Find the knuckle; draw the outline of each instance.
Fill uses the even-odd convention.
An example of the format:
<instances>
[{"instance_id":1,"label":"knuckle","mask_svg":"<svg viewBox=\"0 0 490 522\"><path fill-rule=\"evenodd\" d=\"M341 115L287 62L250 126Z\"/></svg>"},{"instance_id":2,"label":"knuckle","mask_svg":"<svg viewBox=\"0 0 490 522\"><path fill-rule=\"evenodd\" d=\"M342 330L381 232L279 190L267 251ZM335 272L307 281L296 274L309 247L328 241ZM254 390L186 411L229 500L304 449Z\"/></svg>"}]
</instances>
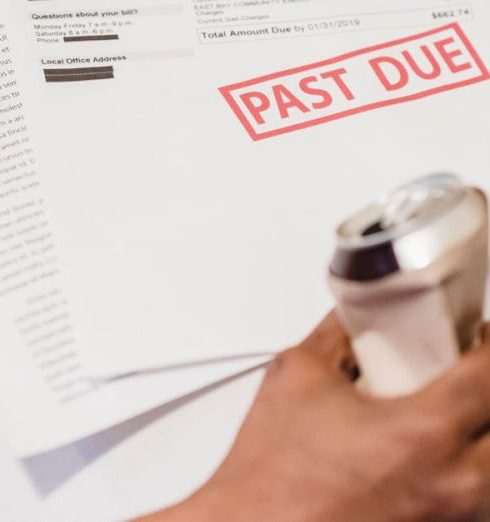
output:
<instances>
[{"instance_id":1,"label":"knuckle","mask_svg":"<svg viewBox=\"0 0 490 522\"><path fill-rule=\"evenodd\" d=\"M480 392L490 389L486 377L490 368L490 350L483 350L478 353L478 351L470 352L455 371L453 375L452 384L453 395L456 399L462 397L471 400L478 400L481 396Z\"/></svg>"},{"instance_id":2,"label":"knuckle","mask_svg":"<svg viewBox=\"0 0 490 522\"><path fill-rule=\"evenodd\" d=\"M289 348L278 354L270 364L267 371L265 381L268 383L279 380L292 378L296 374L301 373L307 361L307 358L300 346L297 347Z\"/></svg>"},{"instance_id":3,"label":"knuckle","mask_svg":"<svg viewBox=\"0 0 490 522\"><path fill-rule=\"evenodd\" d=\"M474 520L480 511L481 494L483 487L483 477L476 471L466 471L463 473L457 473L445 481L445 485L433 491L432 498L432 513L444 514L449 520Z\"/></svg>"},{"instance_id":4,"label":"knuckle","mask_svg":"<svg viewBox=\"0 0 490 522\"><path fill-rule=\"evenodd\" d=\"M267 387L285 392L295 393L316 391L324 390L327 383L338 382L330 378L330 368L320 356L302 343L300 345L285 350L277 356L268 369L264 383Z\"/></svg>"},{"instance_id":5,"label":"knuckle","mask_svg":"<svg viewBox=\"0 0 490 522\"><path fill-rule=\"evenodd\" d=\"M448 498L449 505L452 510L451 514L454 518L464 520L470 520L477 516L480 510L479 501L480 503L479 489L475 488L471 488L469 489L464 489L457 494L450 500Z\"/></svg>"},{"instance_id":6,"label":"knuckle","mask_svg":"<svg viewBox=\"0 0 490 522\"><path fill-rule=\"evenodd\" d=\"M402 459L406 462L416 462L425 466L434 465L438 465L446 463L453 453L457 443L457 439L453 431L450 423L444 418L440 416L426 415L419 414L405 415L394 427L394 431L391 432L392 447L398 451L398 458Z\"/></svg>"},{"instance_id":7,"label":"knuckle","mask_svg":"<svg viewBox=\"0 0 490 522\"><path fill-rule=\"evenodd\" d=\"M445 514L449 513L445 499L436 489L433 482L429 483L426 481L419 481L418 483L406 485L404 493L399 500L396 520L401 520L405 522L426 522L429 520L438 520L445 519Z\"/></svg>"},{"instance_id":8,"label":"knuckle","mask_svg":"<svg viewBox=\"0 0 490 522\"><path fill-rule=\"evenodd\" d=\"M445 448L446 444L453 441L453 426L449 419L441 415L419 415L412 420L410 433L412 443L418 451L420 449L431 452L440 450Z\"/></svg>"},{"instance_id":9,"label":"knuckle","mask_svg":"<svg viewBox=\"0 0 490 522\"><path fill-rule=\"evenodd\" d=\"M271 372L288 368L292 365L296 364L299 356L299 347L293 347L285 350L278 354L274 359L270 367Z\"/></svg>"},{"instance_id":10,"label":"knuckle","mask_svg":"<svg viewBox=\"0 0 490 522\"><path fill-rule=\"evenodd\" d=\"M473 370L475 363L467 361L457 374L453 376L450 389L451 394L449 398L468 401L468 400L472 401L479 398L479 396L476 392L478 382L474 379Z\"/></svg>"}]
</instances>

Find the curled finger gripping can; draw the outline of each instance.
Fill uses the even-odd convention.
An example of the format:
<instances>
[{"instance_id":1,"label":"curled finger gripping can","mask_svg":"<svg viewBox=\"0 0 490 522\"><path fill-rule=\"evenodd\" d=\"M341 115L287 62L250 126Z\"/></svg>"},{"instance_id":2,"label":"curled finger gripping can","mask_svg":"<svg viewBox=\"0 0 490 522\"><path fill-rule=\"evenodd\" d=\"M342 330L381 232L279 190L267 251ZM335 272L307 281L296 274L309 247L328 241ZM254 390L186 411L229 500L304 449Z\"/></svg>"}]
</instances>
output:
<instances>
[{"instance_id":1,"label":"curled finger gripping can","mask_svg":"<svg viewBox=\"0 0 490 522\"><path fill-rule=\"evenodd\" d=\"M465 186L456 176L440 174L419 179L400 188L385 198L354 215L339 226L336 233L336 249L329 270L330 285L337 302L338 313L351 337L361 371L362 387L375 395L394 396L412 393L443 373L454 364L457 358L477 341L481 330L488 262L488 210L486 196L480 189Z\"/></svg>"}]
</instances>

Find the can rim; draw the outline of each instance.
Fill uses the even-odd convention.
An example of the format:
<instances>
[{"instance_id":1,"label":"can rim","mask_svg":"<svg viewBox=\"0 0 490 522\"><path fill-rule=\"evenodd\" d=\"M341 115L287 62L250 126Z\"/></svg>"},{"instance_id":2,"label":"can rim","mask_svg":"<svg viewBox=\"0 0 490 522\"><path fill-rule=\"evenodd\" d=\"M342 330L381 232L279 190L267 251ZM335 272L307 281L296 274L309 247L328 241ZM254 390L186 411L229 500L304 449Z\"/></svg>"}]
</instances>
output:
<instances>
[{"instance_id":1,"label":"can rim","mask_svg":"<svg viewBox=\"0 0 490 522\"><path fill-rule=\"evenodd\" d=\"M341 223L336 230L336 243L338 248L346 250L370 248L391 242L435 221L449 210L458 204L466 193L467 189L458 176L448 173L438 173L420 177L400 186L394 191L385 194L369 205ZM364 235L360 233L362 226L353 226L356 220L364 224L364 230L372 223L380 222L380 217L383 216L383 211L396 195L404 192L410 194L421 188L429 192L444 191L444 199L434 208L427 207L421 215L416 215L387 228ZM348 228L359 230L356 234L346 234Z\"/></svg>"}]
</instances>

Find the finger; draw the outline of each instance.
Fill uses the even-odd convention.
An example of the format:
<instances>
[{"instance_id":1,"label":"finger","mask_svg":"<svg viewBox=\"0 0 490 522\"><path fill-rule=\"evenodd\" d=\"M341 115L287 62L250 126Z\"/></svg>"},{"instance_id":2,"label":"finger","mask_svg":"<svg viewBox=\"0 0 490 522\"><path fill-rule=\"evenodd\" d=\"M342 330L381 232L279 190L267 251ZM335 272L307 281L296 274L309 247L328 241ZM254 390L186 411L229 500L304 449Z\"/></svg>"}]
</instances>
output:
<instances>
[{"instance_id":1,"label":"finger","mask_svg":"<svg viewBox=\"0 0 490 522\"><path fill-rule=\"evenodd\" d=\"M324 382L329 381L333 383L351 381L356 377L357 369L355 357L348 337L335 312L331 312L314 330L309 336L296 347L285 352L278 357L271 368L271 373L280 370L284 373L288 372L289 377L299 379L309 379L312 384L315 379L320 379Z\"/></svg>"},{"instance_id":2,"label":"finger","mask_svg":"<svg viewBox=\"0 0 490 522\"><path fill-rule=\"evenodd\" d=\"M471 347L471 350L479 349L485 344L490 342L490 323L484 323L476 333L475 338Z\"/></svg>"},{"instance_id":3,"label":"finger","mask_svg":"<svg viewBox=\"0 0 490 522\"><path fill-rule=\"evenodd\" d=\"M490 323L487 322L482 325L481 332L481 336L482 344L486 344L490 343Z\"/></svg>"},{"instance_id":4,"label":"finger","mask_svg":"<svg viewBox=\"0 0 490 522\"><path fill-rule=\"evenodd\" d=\"M490 329L486 325L484 334L486 339L479 348L463 356L460 362L445 375L438 379L419 394L419 398L425 406L450 419L454 426L463 436L471 438L480 433L483 428L490 422L490 343L489 339Z\"/></svg>"},{"instance_id":5,"label":"finger","mask_svg":"<svg viewBox=\"0 0 490 522\"><path fill-rule=\"evenodd\" d=\"M480 470L490 474L490 435L486 435L474 444L467 452L465 456L465 460L475 466Z\"/></svg>"},{"instance_id":6,"label":"finger","mask_svg":"<svg viewBox=\"0 0 490 522\"><path fill-rule=\"evenodd\" d=\"M481 514L485 513L487 517L490 513L490 436L486 435L467 451L463 457L463 461L466 468L475 471L480 483L478 488L481 492L480 496ZM487 520L488 518L483 518L483 520Z\"/></svg>"}]
</instances>

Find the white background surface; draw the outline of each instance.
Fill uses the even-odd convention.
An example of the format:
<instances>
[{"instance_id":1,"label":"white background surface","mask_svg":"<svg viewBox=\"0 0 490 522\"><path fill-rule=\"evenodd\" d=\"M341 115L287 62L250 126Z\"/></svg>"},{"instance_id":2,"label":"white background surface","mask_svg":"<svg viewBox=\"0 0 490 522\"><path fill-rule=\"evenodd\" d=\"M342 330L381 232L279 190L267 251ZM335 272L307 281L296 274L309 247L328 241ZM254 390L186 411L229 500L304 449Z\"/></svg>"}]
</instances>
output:
<instances>
[{"instance_id":1,"label":"white background surface","mask_svg":"<svg viewBox=\"0 0 490 522\"><path fill-rule=\"evenodd\" d=\"M261 376L255 374L213 390L203 396L162 408L103 433L54 453L22 462L14 459L8 448L0 445L0 522L117 522L175 501L186 495L206 479L224 455L249 405ZM480 131L487 128L488 112L469 110L469 101L484 95L484 86L479 86L469 96L463 91L439 98L437 104L430 100L389 113L374 113L353 131L347 121L335 127L335 135L342 131L356 143L362 144L368 129L383 129L386 134L393 134L395 142L390 153L405 159L395 166L393 182L434 170L449 169L466 174L467 181L480 184L488 179L488 133ZM351 141L347 140L337 153L344 156L344 163L336 168L337 177L346 181L342 189L335 187L335 198L331 198L331 205L355 207L386 188L385 173L379 172L373 159L389 165L382 142L376 135L373 141L377 142L365 155L352 153ZM482 21L470 29L479 49L487 56L486 24ZM330 130L326 128L311 134L306 151L325 146ZM453 121L463 122L467 139L461 143ZM356 160L361 165L368 187L360 184ZM312 223L325 230L329 227L312 216ZM304 39L296 54L303 54L309 39ZM405 157L407 144L419 153ZM420 114L425 114L427 126L419 128ZM301 171L301 157L291 164L297 171ZM364 32L344 38L363 39ZM397 134L401 120L404 124L404 133ZM236 78L246 77L246 73L237 71ZM300 63L300 57L293 55L291 60ZM272 144L271 159L277 151ZM330 49L327 54L336 54ZM293 143L295 136L288 139Z\"/></svg>"},{"instance_id":2,"label":"white background surface","mask_svg":"<svg viewBox=\"0 0 490 522\"><path fill-rule=\"evenodd\" d=\"M156 509L184 497L206 479L226 453L260 383L262 372L256 372L210 390L205 394L165 406L120 426L54 453L25 461L16 461L7 447L0 445L0 521L5 522L116 522Z\"/></svg>"}]
</instances>

